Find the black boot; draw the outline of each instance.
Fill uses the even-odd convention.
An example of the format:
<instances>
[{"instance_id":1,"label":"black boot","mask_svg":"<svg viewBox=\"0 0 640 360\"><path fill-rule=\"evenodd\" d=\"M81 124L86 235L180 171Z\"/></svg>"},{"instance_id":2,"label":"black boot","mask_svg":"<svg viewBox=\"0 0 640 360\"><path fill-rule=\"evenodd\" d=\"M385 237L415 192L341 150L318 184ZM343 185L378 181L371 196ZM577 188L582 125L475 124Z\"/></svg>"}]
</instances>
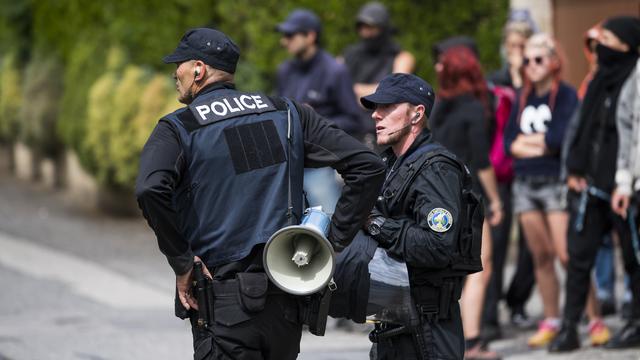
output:
<instances>
[{"instance_id":1,"label":"black boot","mask_svg":"<svg viewBox=\"0 0 640 360\"><path fill-rule=\"evenodd\" d=\"M580 344L577 332L576 325L571 323L563 323L563 324L559 332L549 345L548 350L550 352L567 352L572 351L579 348Z\"/></svg>"},{"instance_id":2,"label":"black boot","mask_svg":"<svg viewBox=\"0 0 640 360\"><path fill-rule=\"evenodd\" d=\"M608 349L622 349L636 347L640 347L640 319L630 321L607 342L604 347Z\"/></svg>"}]
</instances>

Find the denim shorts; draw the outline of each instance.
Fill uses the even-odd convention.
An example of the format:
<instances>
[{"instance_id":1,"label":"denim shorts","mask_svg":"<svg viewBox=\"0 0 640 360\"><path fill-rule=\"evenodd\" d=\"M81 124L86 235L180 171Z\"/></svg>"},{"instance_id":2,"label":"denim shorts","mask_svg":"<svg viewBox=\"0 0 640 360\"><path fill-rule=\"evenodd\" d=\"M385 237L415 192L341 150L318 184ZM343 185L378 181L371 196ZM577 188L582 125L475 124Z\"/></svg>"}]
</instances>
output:
<instances>
[{"instance_id":1,"label":"denim shorts","mask_svg":"<svg viewBox=\"0 0 640 360\"><path fill-rule=\"evenodd\" d=\"M542 211L546 212L553 211L562 211L566 210L566 200L567 192L565 184L555 177L537 176L535 177L517 177L514 181L512 189L513 193L513 211L517 214L528 211Z\"/></svg>"}]
</instances>

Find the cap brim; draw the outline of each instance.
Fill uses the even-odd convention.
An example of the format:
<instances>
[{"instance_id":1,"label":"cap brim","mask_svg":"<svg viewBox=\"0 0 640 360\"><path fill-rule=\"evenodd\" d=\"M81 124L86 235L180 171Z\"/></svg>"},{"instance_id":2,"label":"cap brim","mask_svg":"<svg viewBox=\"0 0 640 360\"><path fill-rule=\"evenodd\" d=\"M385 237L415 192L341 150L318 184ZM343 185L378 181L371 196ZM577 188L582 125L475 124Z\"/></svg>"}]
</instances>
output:
<instances>
[{"instance_id":1,"label":"cap brim","mask_svg":"<svg viewBox=\"0 0 640 360\"><path fill-rule=\"evenodd\" d=\"M174 53L169 55L168 55L163 58L163 62L168 64L171 63L177 63L182 62L188 60L190 60L190 57L184 54L178 54Z\"/></svg>"},{"instance_id":2,"label":"cap brim","mask_svg":"<svg viewBox=\"0 0 640 360\"><path fill-rule=\"evenodd\" d=\"M277 31L284 34L292 34L300 31L300 27L295 24L290 23L286 22L285 22L278 24L276 27L276 31Z\"/></svg>"},{"instance_id":3,"label":"cap brim","mask_svg":"<svg viewBox=\"0 0 640 360\"><path fill-rule=\"evenodd\" d=\"M366 108L371 110L375 109L377 104L392 104L397 102L396 98L389 94L379 93L375 93L370 95L362 97L360 99L361 104Z\"/></svg>"}]
</instances>

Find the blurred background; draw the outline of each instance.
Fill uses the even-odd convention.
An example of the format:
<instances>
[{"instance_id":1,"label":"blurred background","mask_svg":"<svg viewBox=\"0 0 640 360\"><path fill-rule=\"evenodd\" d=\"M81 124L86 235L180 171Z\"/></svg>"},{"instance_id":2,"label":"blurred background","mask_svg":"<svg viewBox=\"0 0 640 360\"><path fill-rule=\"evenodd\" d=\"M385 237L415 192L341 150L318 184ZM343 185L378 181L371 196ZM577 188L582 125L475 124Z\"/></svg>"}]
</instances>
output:
<instances>
[{"instance_id":1,"label":"blurred background","mask_svg":"<svg viewBox=\"0 0 640 360\"><path fill-rule=\"evenodd\" d=\"M173 275L157 248L153 234L140 218L133 194L140 151L159 117L179 107L172 76L175 66L162 64L161 57L171 52L187 28L206 26L218 28L228 34L242 49L236 77L238 89L274 92L275 67L287 57L273 28L298 6L314 10L323 21L323 47L334 56L357 40L353 18L365 0L277 0L212 1L208 0L120 1L56 0L0 0L0 286L0 359L146 359L191 357L189 327L172 317ZM595 23L612 14L640 14L640 0L451 0L393 1L385 1L397 30L396 40L417 58L416 74L436 85L431 45L453 35L467 35L476 40L485 74L498 69L504 64L501 54L502 30L511 9L528 9L540 30L554 35L562 44L568 59L564 78L576 88L589 68L583 54L582 34ZM344 329L331 332L326 339L304 338L301 359L367 358L369 342L360 328L347 333ZM510 357L535 358L547 353L526 352L526 343L513 337L497 347ZM637 354L620 353L621 358L638 359ZM111 283L109 293L101 294L99 288ZM583 351L567 356L585 358ZM590 358L605 357L596 351Z\"/></svg>"}]
</instances>

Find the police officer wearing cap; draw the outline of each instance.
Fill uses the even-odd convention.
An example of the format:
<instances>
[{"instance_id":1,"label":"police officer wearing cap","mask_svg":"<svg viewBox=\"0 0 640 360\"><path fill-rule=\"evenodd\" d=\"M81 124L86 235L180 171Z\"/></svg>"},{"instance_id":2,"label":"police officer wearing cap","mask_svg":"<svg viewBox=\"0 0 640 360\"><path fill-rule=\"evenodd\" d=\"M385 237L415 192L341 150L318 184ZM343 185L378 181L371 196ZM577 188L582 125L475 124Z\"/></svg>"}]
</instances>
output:
<instances>
[{"instance_id":1,"label":"police officer wearing cap","mask_svg":"<svg viewBox=\"0 0 640 360\"><path fill-rule=\"evenodd\" d=\"M388 170L381 193L364 229L391 257L405 261L408 270L411 296L419 320L418 325L386 323L378 324L371 340L377 341L372 350L372 357L378 359L463 359L464 339L458 302L464 275L480 270L478 224L481 231L482 211L477 200L470 191L471 182L467 168L441 145L434 142L427 124L434 102L435 95L431 86L419 77L408 74L392 74L383 79L374 94L360 98L366 108L374 110L372 117L375 121L378 146L390 146L382 155ZM412 331L398 331L404 328Z\"/></svg>"},{"instance_id":2,"label":"police officer wearing cap","mask_svg":"<svg viewBox=\"0 0 640 360\"><path fill-rule=\"evenodd\" d=\"M143 149L136 187L136 196L144 215L157 237L159 246L176 275L176 316L191 319L196 359L293 359L297 357L301 335L300 299L280 290L270 283L264 271L262 256L264 245L271 235L282 227L299 222L303 209L302 180L304 167L331 166L341 174L345 183L331 223L328 237L337 252L347 246L367 218L384 177L384 167L377 157L354 139L330 124L311 109L284 98L273 98L257 92L242 92L235 89L234 76L239 55L238 47L222 32L205 27L187 31L175 51L164 58L164 62L177 64L174 75L179 100L187 106L161 118ZM207 327L198 322L198 304L191 289L195 262L201 262L203 272L213 279L213 320Z\"/></svg>"}]
</instances>

